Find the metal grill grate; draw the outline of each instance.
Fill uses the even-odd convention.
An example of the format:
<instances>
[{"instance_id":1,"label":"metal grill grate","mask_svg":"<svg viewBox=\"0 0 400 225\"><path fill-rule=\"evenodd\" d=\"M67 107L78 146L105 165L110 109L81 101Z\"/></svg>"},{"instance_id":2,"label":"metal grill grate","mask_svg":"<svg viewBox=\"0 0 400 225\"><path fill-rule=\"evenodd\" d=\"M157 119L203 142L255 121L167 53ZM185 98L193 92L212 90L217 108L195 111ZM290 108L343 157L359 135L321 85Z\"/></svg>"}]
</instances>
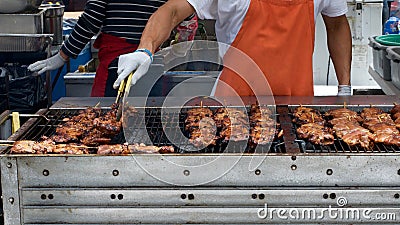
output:
<instances>
[{"instance_id":1,"label":"metal grill grate","mask_svg":"<svg viewBox=\"0 0 400 225\"><path fill-rule=\"evenodd\" d=\"M298 138L296 130L298 127L296 123L292 123L292 127L293 131L292 131L296 136L297 140L295 141L299 146L301 152L304 153L400 153L400 148L397 146L393 146L385 145L381 143L376 143L370 148L365 148L358 146L351 146L344 142L342 139L335 137L334 144L325 146L319 145L315 145L308 141ZM322 113L331 108L324 106L323 108L319 107L310 107L318 109ZM351 109L358 112L362 110L361 106L357 107L352 107ZM291 117L293 120L293 116L291 113ZM385 110L388 111L388 109Z\"/></svg>"},{"instance_id":2,"label":"metal grill grate","mask_svg":"<svg viewBox=\"0 0 400 225\"><path fill-rule=\"evenodd\" d=\"M230 143L227 149L227 143L217 142L217 145L213 146L208 146L199 150L186 141L189 135L184 129L184 121L186 117L187 109L182 109L180 113L169 113L165 116L161 117L161 108L147 108L142 112L146 114L143 117L138 116L137 118L145 118L144 120L145 126L140 126L141 121L134 121L138 126L135 127L145 127L147 130L139 129L135 130L135 142L140 142L149 145L163 146L168 145L174 146L177 153L218 153L222 152L237 153L250 153L254 152L255 146L249 147L246 140L245 142ZM23 131L19 139L20 140L30 140L39 141L44 136L49 137L53 135L57 127L65 122L62 119L71 117L78 114L80 110L49 110L44 116L37 119L36 122ZM286 153L283 138L280 138L268 145L264 146L258 146L256 153ZM112 143L125 143L125 138L122 132L112 140Z\"/></svg>"}]
</instances>

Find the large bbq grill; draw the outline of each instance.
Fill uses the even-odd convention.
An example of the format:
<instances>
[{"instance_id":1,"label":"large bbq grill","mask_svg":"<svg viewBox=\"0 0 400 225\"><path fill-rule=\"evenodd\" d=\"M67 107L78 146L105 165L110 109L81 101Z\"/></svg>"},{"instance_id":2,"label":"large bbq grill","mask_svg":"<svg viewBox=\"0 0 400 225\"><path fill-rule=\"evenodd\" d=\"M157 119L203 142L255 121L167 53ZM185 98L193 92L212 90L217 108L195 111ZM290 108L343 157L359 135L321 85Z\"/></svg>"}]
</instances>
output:
<instances>
[{"instance_id":1,"label":"large bbq grill","mask_svg":"<svg viewBox=\"0 0 400 225\"><path fill-rule=\"evenodd\" d=\"M159 155L110 156L86 155L2 155L1 165L3 200L6 224L62 224L66 223L79 224L118 224L135 223L168 224L182 223L207 224L218 223L233 224L280 223L284 222L303 223L366 223L370 224L385 223L399 224L400 180L399 147L375 145L373 149L366 149L348 146L338 139L331 146L316 146L297 138L295 131L296 126L292 122L291 111L300 104L324 111L336 107L341 107L340 102L346 101L349 108L358 111L367 106L364 99L354 98L349 99L331 98L291 99L277 98L277 117L285 135L266 149L255 154L244 154L226 149L229 153L221 155L221 151L213 148L197 151L184 152L185 146L174 145L177 154ZM89 100L85 99L65 99L55 104L50 110L41 110L36 117L29 120L9 140L25 139L39 140L42 135L50 136L64 117L76 114L83 105L90 106L96 105L98 99ZM334 218L326 214L321 218L315 218L311 215L303 218L281 218L276 214L269 214L265 220L258 215L267 203L270 210L296 210L300 212L315 212L317 217L322 215L329 207L345 212L369 212L369 218L354 214L339 218ZM159 107L148 107L146 111L146 127L154 144L161 145L171 144L162 132L162 128L159 124ZM380 97L367 102L388 111L396 100L390 97ZM218 160L205 169L192 166ZM103 99L101 105L111 105L112 99ZM181 127L185 116L183 112L178 118ZM200 182L207 176L216 178L208 182ZM385 215L386 220L376 220L376 215ZM114 141L118 143L125 140L119 136ZM189 167L171 166L171 162ZM254 160L262 163L253 165Z\"/></svg>"}]
</instances>

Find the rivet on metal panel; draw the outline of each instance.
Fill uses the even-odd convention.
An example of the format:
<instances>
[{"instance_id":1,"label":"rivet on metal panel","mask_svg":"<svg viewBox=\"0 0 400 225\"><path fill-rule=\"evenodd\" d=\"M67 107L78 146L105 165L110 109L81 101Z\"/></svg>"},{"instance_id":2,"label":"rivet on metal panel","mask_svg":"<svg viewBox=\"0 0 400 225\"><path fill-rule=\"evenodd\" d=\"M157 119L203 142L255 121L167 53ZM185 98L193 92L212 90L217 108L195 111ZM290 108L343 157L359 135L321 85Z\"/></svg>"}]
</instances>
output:
<instances>
[{"instance_id":1,"label":"rivet on metal panel","mask_svg":"<svg viewBox=\"0 0 400 225\"><path fill-rule=\"evenodd\" d=\"M292 170L296 170L297 169L297 165L292 165L291 168Z\"/></svg>"},{"instance_id":2,"label":"rivet on metal panel","mask_svg":"<svg viewBox=\"0 0 400 225\"><path fill-rule=\"evenodd\" d=\"M113 176L118 176L119 175L119 171L117 170L113 170L112 173Z\"/></svg>"},{"instance_id":3,"label":"rivet on metal panel","mask_svg":"<svg viewBox=\"0 0 400 225\"><path fill-rule=\"evenodd\" d=\"M291 158L294 162L297 158L296 156L291 156Z\"/></svg>"},{"instance_id":4,"label":"rivet on metal panel","mask_svg":"<svg viewBox=\"0 0 400 225\"><path fill-rule=\"evenodd\" d=\"M44 171L43 169L43 175L45 176L49 176L49 170L45 169Z\"/></svg>"},{"instance_id":5,"label":"rivet on metal panel","mask_svg":"<svg viewBox=\"0 0 400 225\"><path fill-rule=\"evenodd\" d=\"M333 170L331 169L327 169L326 174L330 176L331 175L333 174Z\"/></svg>"},{"instance_id":6,"label":"rivet on metal panel","mask_svg":"<svg viewBox=\"0 0 400 225\"><path fill-rule=\"evenodd\" d=\"M335 199L336 198L336 194L334 193L332 193L328 196L332 199Z\"/></svg>"},{"instance_id":7,"label":"rivet on metal panel","mask_svg":"<svg viewBox=\"0 0 400 225\"><path fill-rule=\"evenodd\" d=\"M194 194L188 194L188 199L190 200L194 200Z\"/></svg>"},{"instance_id":8,"label":"rivet on metal panel","mask_svg":"<svg viewBox=\"0 0 400 225\"><path fill-rule=\"evenodd\" d=\"M255 193L251 195L252 200L253 199L257 199L257 193L256 195Z\"/></svg>"},{"instance_id":9,"label":"rivet on metal panel","mask_svg":"<svg viewBox=\"0 0 400 225\"><path fill-rule=\"evenodd\" d=\"M49 194L48 196L48 200L49 198L50 200L54 198L54 195L53 194Z\"/></svg>"},{"instance_id":10,"label":"rivet on metal panel","mask_svg":"<svg viewBox=\"0 0 400 225\"><path fill-rule=\"evenodd\" d=\"M261 174L261 170L260 169L256 169L255 172L256 175L260 175Z\"/></svg>"},{"instance_id":11,"label":"rivet on metal panel","mask_svg":"<svg viewBox=\"0 0 400 225\"><path fill-rule=\"evenodd\" d=\"M12 168L12 163L8 162L6 165L7 168Z\"/></svg>"},{"instance_id":12,"label":"rivet on metal panel","mask_svg":"<svg viewBox=\"0 0 400 225\"><path fill-rule=\"evenodd\" d=\"M188 170L184 170L183 173L185 176L189 176L190 175L190 171Z\"/></svg>"},{"instance_id":13,"label":"rivet on metal panel","mask_svg":"<svg viewBox=\"0 0 400 225\"><path fill-rule=\"evenodd\" d=\"M186 197L186 194L181 194L181 199L186 199L187 195Z\"/></svg>"},{"instance_id":14,"label":"rivet on metal panel","mask_svg":"<svg viewBox=\"0 0 400 225\"><path fill-rule=\"evenodd\" d=\"M11 197L8 199L9 203L13 204L14 203L14 199L15 198Z\"/></svg>"},{"instance_id":15,"label":"rivet on metal panel","mask_svg":"<svg viewBox=\"0 0 400 225\"><path fill-rule=\"evenodd\" d=\"M117 198L120 200L124 199L123 198L123 194L118 194Z\"/></svg>"},{"instance_id":16,"label":"rivet on metal panel","mask_svg":"<svg viewBox=\"0 0 400 225\"><path fill-rule=\"evenodd\" d=\"M400 196L397 192L395 195L394 193L394 198L399 199L400 197Z\"/></svg>"},{"instance_id":17,"label":"rivet on metal panel","mask_svg":"<svg viewBox=\"0 0 400 225\"><path fill-rule=\"evenodd\" d=\"M323 193L323 198L326 199L330 198L329 197L329 196L326 192L324 195Z\"/></svg>"},{"instance_id":18,"label":"rivet on metal panel","mask_svg":"<svg viewBox=\"0 0 400 225\"><path fill-rule=\"evenodd\" d=\"M116 199L116 195L115 194L111 194L110 198L111 196L111 199Z\"/></svg>"},{"instance_id":19,"label":"rivet on metal panel","mask_svg":"<svg viewBox=\"0 0 400 225\"><path fill-rule=\"evenodd\" d=\"M261 199L261 200L265 198L265 195L262 193L258 195L259 199Z\"/></svg>"},{"instance_id":20,"label":"rivet on metal panel","mask_svg":"<svg viewBox=\"0 0 400 225\"><path fill-rule=\"evenodd\" d=\"M44 194L42 194L41 197L42 200L44 200L48 197Z\"/></svg>"}]
</instances>

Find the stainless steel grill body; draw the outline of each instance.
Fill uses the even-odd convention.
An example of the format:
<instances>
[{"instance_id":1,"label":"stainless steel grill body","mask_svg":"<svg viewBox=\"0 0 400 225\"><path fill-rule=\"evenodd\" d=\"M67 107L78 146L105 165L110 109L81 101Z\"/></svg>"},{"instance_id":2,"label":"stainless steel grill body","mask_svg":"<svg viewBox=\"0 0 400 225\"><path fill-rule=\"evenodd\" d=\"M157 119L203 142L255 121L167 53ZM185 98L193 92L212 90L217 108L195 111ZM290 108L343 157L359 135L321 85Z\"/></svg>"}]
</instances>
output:
<instances>
[{"instance_id":1,"label":"stainless steel grill body","mask_svg":"<svg viewBox=\"0 0 400 225\"><path fill-rule=\"evenodd\" d=\"M284 152L243 155L237 162L239 154L227 154L220 156L212 153L190 154L114 156L85 155L81 156L59 155L3 155L0 161L4 209L6 224L129 224L136 223L159 224L272 224L292 222L296 224L329 223L399 224L400 182L400 169L398 149L391 151L336 151L303 151L293 132L294 127L290 120L290 111L296 104L288 103L276 108L284 132ZM363 217L333 218L323 213L330 208L350 212L364 212L368 210L370 218ZM278 210L312 212L319 216L324 214L324 218L281 218L276 214ZM14 134L10 139L17 139L29 133L29 129L41 129L34 123L40 118L34 118L23 125L19 133ZM218 159L218 163L213 168L205 171L197 167L187 168L173 167L169 162L186 165L196 165ZM266 218L259 218L266 203L269 210L275 210L275 214ZM206 175L219 178L206 183L193 186ZM254 168L249 169L253 160L263 162ZM376 215L387 215L387 220L376 220ZM233 164L232 168L221 176L221 170ZM346 204L339 207L339 200L345 200ZM341 106L338 104L324 107L328 108ZM143 170L144 165L152 170Z\"/></svg>"}]
</instances>

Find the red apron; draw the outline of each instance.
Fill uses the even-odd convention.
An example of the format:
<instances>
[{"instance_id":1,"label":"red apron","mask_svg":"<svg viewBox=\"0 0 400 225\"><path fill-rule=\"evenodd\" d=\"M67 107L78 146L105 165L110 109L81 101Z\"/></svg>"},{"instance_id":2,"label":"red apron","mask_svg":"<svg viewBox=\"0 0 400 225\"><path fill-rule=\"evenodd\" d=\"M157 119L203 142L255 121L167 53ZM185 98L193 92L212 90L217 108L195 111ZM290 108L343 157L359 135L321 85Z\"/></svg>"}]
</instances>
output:
<instances>
[{"instance_id":1,"label":"red apron","mask_svg":"<svg viewBox=\"0 0 400 225\"><path fill-rule=\"evenodd\" d=\"M99 50L98 54L99 60L99 64L97 69L95 78L91 93L91 97L103 97L105 94L108 76L109 76L108 72L108 68L110 64L114 59L123 54L131 53L137 49L138 45L128 43L125 39L104 33L101 33L97 38L93 46ZM109 82L111 85L113 84Z\"/></svg>"},{"instance_id":2,"label":"red apron","mask_svg":"<svg viewBox=\"0 0 400 225\"><path fill-rule=\"evenodd\" d=\"M313 83L312 60L314 45L315 22L314 19L314 4L313 0L251 0L249 8L239 32L231 46L235 48L229 48L224 57L224 68L221 74L215 90L215 96L233 96L232 88L239 96L270 95L272 90L273 95L313 96ZM271 89L270 91L265 81L265 77L268 82ZM239 50L246 54L240 55ZM246 60L245 55L251 58ZM255 63L260 69L254 67ZM227 86L228 84L232 89Z\"/></svg>"}]
</instances>

